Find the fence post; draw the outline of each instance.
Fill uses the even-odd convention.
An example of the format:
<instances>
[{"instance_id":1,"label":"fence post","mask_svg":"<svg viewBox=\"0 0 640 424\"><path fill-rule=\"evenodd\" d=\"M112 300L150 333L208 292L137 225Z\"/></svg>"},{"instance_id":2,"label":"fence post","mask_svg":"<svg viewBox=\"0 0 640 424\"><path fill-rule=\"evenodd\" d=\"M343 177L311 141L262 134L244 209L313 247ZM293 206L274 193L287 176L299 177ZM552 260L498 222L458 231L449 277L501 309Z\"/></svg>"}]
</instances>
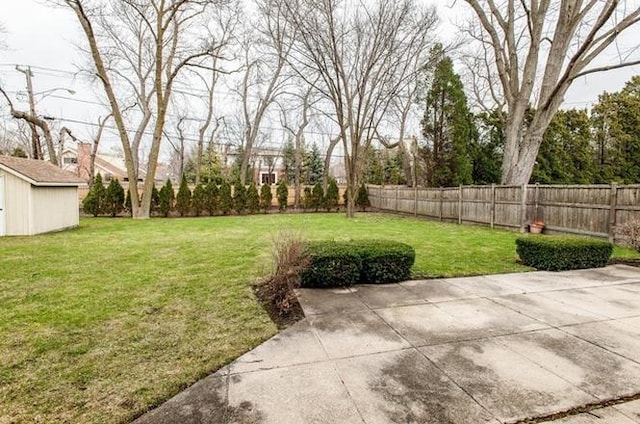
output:
<instances>
[{"instance_id":1,"label":"fence post","mask_svg":"<svg viewBox=\"0 0 640 424\"><path fill-rule=\"evenodd\" d=\"M444 190L441 186L439 190L440 195L439 214L439 220L442 221L443 219L443 204Z\"/></svg>"},{"instance_id":2,"label":"fence post","mask_svg":"<svg viewBox=\"0 0 640 424\"><path fill-rule=\"evenodd\" d=\"M520 204L521 211L521 215L520 232L523 233L526 231L527 210L527 184L523 184L522 186L521 197L521 206Z\"/></svg>"},{"instance_id":3,"label":"fence post","mask_svg":"<svg viewBox=\"0 0 640 424\"><path fill-rule=\"evenodd\" d=\"M379 187L379 193L380 205L379 205L381 210L386 209L384 208L383 207L384 203L386 203L386 198L384 199L385 201L383 204L383 187L381 184Z\"/></svg>"},{"instance_id":4,"label":"fence post","mask_svg":"<svg viewBox=\"0 0 640 424\"><path fill-rule=\"evenodd\" d=\"M461 224L462 224L462 203L463 197L462 190L463 192L463 187L461 184L459 187L458 212L458 223Z\"/></svg>"},{"instance_id":5,"label":"fence post","mask_svg":"<svg viewBox=\"0 0 640 424\"><path fill-rule=\"evenodd\" d=\"M395 199L395 211L398 212L399 212L399 186L396 186Z\"/></svg>"},{"instance_id":6,"label":"fence post","mask_svg":"<svg viewBox=\"0 0 640 424\"><path fill-rule=\"evenodd\" d=\"M615 239L616 211L617 213L617 196L618 188L616 183L612 183L610 190L610 200L609 221L609 225L608 238L609 242L613 243Z\"/></svg>"},{"instance_id":7,"label":"fence post","mask_svg":"<svg viewBox=\"0 0 640 424\"><path fill-rule=\"evenodd\" d=\"M414 216L416 216L417 218L418 212L418 190L417 183L414 188L415 191L414 196L415 203L414 208Z\"/></svg>"},{"instance_id":8,"label":"fence post","mask_svg":"<svg viewBox=\"0 0 640 424\"><path fill-rule=\"evenodd\" d=\"M490 227L494 229L495 223L495 198L496 188L495 184L491 184L491 194L490 215Z\"/></svg>"}]
</instances>

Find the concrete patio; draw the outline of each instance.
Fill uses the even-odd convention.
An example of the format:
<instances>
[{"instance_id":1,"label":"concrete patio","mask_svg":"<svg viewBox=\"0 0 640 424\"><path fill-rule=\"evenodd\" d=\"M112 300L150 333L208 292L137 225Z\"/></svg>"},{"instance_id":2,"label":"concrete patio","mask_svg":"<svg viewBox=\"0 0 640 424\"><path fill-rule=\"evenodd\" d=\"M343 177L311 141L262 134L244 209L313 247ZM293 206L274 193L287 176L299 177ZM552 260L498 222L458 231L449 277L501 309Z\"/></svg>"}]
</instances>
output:
<instances>
[{"instance_id":1,"label":"concrete patio","mask_svg":"<svg viewBox=\"0 0 640 424\"><path fill-rule=\"evenodd\" d=\"M599 269L556 273L542 272L408 282L389 286L362 286L341 290L299 290L299 298L308 317L137 420L138 423L437 423L510 423L552 420L555 413L566 412L570 414L553 422L568 424L597 423L640 424L640 365L640 269L619 265Z\"/></svg>"}]
</instances>

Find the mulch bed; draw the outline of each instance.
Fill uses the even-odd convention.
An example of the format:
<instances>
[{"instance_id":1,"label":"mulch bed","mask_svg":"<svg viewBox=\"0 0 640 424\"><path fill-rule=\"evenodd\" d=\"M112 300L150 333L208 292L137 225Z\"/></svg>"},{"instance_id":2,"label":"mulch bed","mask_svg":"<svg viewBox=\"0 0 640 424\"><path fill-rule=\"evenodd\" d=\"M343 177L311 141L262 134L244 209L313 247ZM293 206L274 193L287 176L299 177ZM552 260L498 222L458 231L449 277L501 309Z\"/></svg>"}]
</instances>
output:
<instances>
[{"instance_id":1,"label":"mulch bed","mask_svg":"<svg viewBox=\"0 0 640 424\"><path fill-rule=\"evenodd\" d=\"M255 284L253 287L253 292L261 305L269 315L271 319L276 325L279 330L285 329L299 321L305 318L303 310L295 294L291 293L289 297L290 298L288 311L284 312L280 311L273 301L274 296L268 284Z\"/></svg>"}]
</instances>

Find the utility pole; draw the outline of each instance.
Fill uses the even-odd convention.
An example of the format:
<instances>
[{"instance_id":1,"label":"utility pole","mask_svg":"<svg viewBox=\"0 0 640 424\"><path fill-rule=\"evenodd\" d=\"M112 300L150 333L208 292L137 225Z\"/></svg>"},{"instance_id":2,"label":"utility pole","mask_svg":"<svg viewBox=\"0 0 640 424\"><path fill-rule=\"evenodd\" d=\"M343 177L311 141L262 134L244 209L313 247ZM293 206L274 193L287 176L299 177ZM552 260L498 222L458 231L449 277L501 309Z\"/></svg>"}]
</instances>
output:
<instances>
[{"instance_id":1,"label":"utility pole","mask_svg":"<svg viewBox=\"0 0 640 424\"><path fill-rule=\"evenodd\" d=\"M36 116L35 107L35 102L33 92L32 80L33 74L30 67L23 69L16 65L16 70L26 75L27 90L29 101L30 109L30 113L32 116ZM32 139L32 154L34 159L43 159L42 149L41 147L40 138L38 134L36 125L32 122L28 122L31 131Z\"/></svg>"}]
</instances>

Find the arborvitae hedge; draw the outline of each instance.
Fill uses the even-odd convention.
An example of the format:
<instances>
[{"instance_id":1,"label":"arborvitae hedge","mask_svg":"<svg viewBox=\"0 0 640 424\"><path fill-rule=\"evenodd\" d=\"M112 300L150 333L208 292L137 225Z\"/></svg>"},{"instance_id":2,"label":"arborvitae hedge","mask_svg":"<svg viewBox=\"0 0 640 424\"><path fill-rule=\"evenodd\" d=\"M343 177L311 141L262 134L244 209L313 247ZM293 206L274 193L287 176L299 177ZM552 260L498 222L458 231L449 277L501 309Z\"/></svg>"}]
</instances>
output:
<instances>
[{"instance_id":1,"label":"arborvitae hedge","mask_svg":"<svg viewBox=\"0 0 640 424\"><path fill-rule=\"evenodd\" d=\"M194 189L192 197L192 209L195 216L200 216L203 211L206 210L207 203L205 186L200 182Z\"/></svg>"},{"instance_id":2,"label":"arborvitae hedge","mask_svg":"<svg viewBox=\"0 0 640 424\"><path fill-rule=\"evenodd\" d=\"M188 186L187 180L185 175L183 175L181 181L178 191L176 199L176 208L180 215L184 216L188 215L191 208L192 193Z\"/></svg>"},{"instance_id":3,"label":"arborvitae hedge","mask_svg":"<svg viewBox=\"0 0 640 424\"><path fill-rule=\"evenodd\" d=\"M357 194L356 200L355 202L355 206L360 207L362 211L365 211L367 207L370 207L371 205L366 187L364 183L362 183L359 188Z\"/></svg>"},{"instance_id":4,"label":"arborvitae hedge","mask_svg":"<svg viewBox=\"0 0 640 424\"><path fill-rule=\"evenodd\" d=\"M83 201L83 209L84 213L92 215L96 217L102 213L103 213L105 194L106 196L106 191L103 183L101 174L98 173L95 177L92 185L90 190L88 194Z\"/></svg>"},{"instance_id":5,"label":"arborvitae hedge","mask_svg":"<svg viewBox=\"0 0 640 424\"><path fill-rule=\"evenodd\" d=\"M556 271L602 267L607 264L613 250L613 244L595 239L565 236L541 236L524 236L516 239L516 251L525 265L541 270Z\"/></svg>"},{"instance_id":6,"label":"arborvitae hedge","mask_svg":"<svg viewBox=\"0 0 640 424\"><path fill-rule=\"evenodd\" d=\"M323 186L319 183L316 183L313 187L311 196L312 200L312 205L313 209L317 212L321 207L324 207L325 202Z\"/></svg>"},{"instance_id":7,"label":"arborvitae hedge","mask_svg":"<svg viewBox=\"0 0 640 424\"><path fill-rule=\"evenodd\" d=\"M165 185L160 189L159 194L159 210L162 216L167 217L174 207L175 195L170 179L167 179Z\"/></svg>"},{"instance_id":8,"label":"arborvitae hedge","mask_svg":"<svg viewBox=\"0 0 640 424\"><path fill-rule=\"evenodd\" d=\"M220 187L220 200L219 207L221 212L225 215L229 213L233 210L233 200L231 192L231 187L229 183L223 180Z\"/></svg>"},{"instance_id":9,"label":"arborvitae hedge","mask_svg":"<svg viewBox=\"0 0 640 424\"><path fill-rule=\"evenodd\" d=\"M339 200L339 189L335 178L330 178L325 197L325 206L328 212L332 210L332 209L337 208Z\"/></svg>"},{"instance_id":10,"label":"arborvitae hedge","mask_svg":"<svg viewBox=\"0 0 640 424\"><path fill-rule=\"evenodd\" d=\"M281 180L277 187L277 198L280 212L281 211L285 211L287 207L288 203L288 188L284 179L282 180Z\"/></svg>"},{"instance_id":11,"label":"arborvitae hedge","mask_svg":"<svg viewBox=\"0 0 640 424\"><path fill-rule=\"evenodd\" d=\"M209 181L205 187L206 197L205 205L204 209L208 212L210 216L214 216L218 212L220 203L220 193L219 189L217 185L214 181Z\"/></svg>"},{"instance_id":12,"label":"arborvitae hedge","mask_svg":"<svg viewBox=\"0 0 640 424\"><path fill-rule=\"evenodd\" d=\"M244 214L247 208L247 189L244 185L238 182L234 185L233 202L235 211L239 214Z\"/></svg>"},{"instance_id":13,"label":"arborvitae hedge","mask_svg":"<svg viewBox=\"0 0 640 424\"><path fill-rule=\"evenodd\" d=\"M271 186L266 184L265 184L261 186L260 193L260 209L266 212L267 211L271 208L272 202L272 193Z\"/></svg>"},{"instance_id":14,"label":"arborvitae hedge","mask_svg":"<svg viewBox=\"0 0 640 424\"><path fill-rule=\"evenodd\" d=\"M257 187L256 187L255 183L251 183L247 190L247 209L249 213L254 214L258 212L260 208L260 199Z\"/></svg>"},{"instance_id":15,"label":"arborvitae hedge","mask_svg":"<svg viewBox=\"0 0 640 424\"><path fill-rule=\"evenodd\" d=\"M308 243L306 251L309 256L309 266L304 269L301 276L301 286L306 287L329 287L348 286L358 283L392 283L406 280L410 278L410 271L415 259L415 250L410 246L399 242L384 240L365 240L361 241L338 242L334 241Z\"/></svg>"},{"instance_id":16,"label":"arborvitae hedge","mask_svg":"<svg viewBox=\"0 0 640 424\"><path fill-rule=\"evenodd\" d=\"M123 210L125 201L125 195L124 190L119 181L115 179L112 179L109 184L105 192L104 201L103 213L114 217L119 214Z\"/></svg>"}]
</instances>

